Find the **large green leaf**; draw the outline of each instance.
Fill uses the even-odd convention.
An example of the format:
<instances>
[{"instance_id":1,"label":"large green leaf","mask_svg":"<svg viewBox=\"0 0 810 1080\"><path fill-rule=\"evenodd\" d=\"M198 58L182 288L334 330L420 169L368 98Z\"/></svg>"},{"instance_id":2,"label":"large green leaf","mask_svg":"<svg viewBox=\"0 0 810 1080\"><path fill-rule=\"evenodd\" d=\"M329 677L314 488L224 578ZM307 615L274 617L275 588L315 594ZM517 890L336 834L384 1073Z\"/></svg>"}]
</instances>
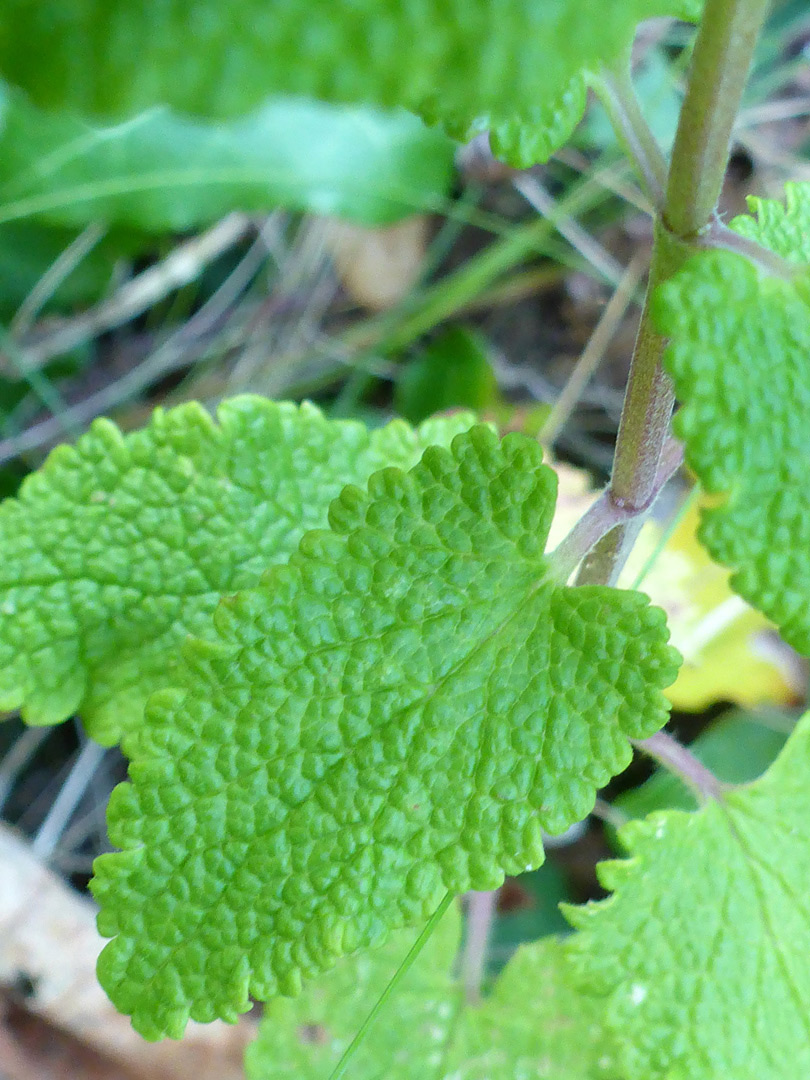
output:
<instances>
[{"instance_id":1,"label":"large green leaf","mask_svg":"<svg viewBox=\"0 0 810 1080\"><path fill-rule=\"evenodd\" d=\"M261 212L277 206L345 217L368 223L386 222L437 204L446 193L452 176L453 143L404 111L389 112L291 99L270 101L246 118L227 122L195 120L177 115L164 107L151 108L124 123L99 125L62 111L47 112L32 105L23 92L0 85L0 223L35 216L62 224L80 225L92 220L126 224L149 230L183 230L214 220L233 208Z\"/></svg>"},{"instance_id":2,"label":"large green leaf","mask_svg":"<svg viewBox=\"0 0 810 1080\"><path fill-rule=\"evenodd\" d=\"M739 255L724 251L701 252L655 294L654 315L661 332L672 338L664 359L683 405L675 419L676 432L685 440L687 458L707 491L724 495L717 507L704 512L699 537L715 560L735 570L730 585L778 625L789 642L807 655L810 649L810 308L810 184L789 186L786 204L754 200L759 217L739 219L732 224L737 231L767 246L797 267L793 279L773 274Z\"/></svg>"},{"instance_id":3,"label":"large green leaf","mask_svg":"<svg viewBox=\"0 0 810 1080\"><path fill-rule=\"evenodd\" d=\"M561 941L551 937L520 949L500 977L493 992L479 1007L466 1007L451 969L458 938L458 919L447 917L407 974L351 1062L349 1073L354 1080L443 1080L515 1080L522 1077L545 1080L608 1080L608 1063L600 1023L601 999L585 996L575 988ZM265 1010L258 1039L246 1052L247 1080L326 1080L367 1014L373 1009L413 941L414 932L398 932L385 947L348 958L294 1000L275 1000Z\"/></svg>"},{"instance_id":4,"label":"large green leaf","mask_svg":"<svg viewBox=\"0 0 810 1080\"><path fill-rule=\"evenodd\" d=\"M187 1020L231 1016L248 1007L248 995L265 1000L330 967L337 957L431 913L444 893L497 887L505 875L537 867L543 860L542 830L558 832L590 812L596 790L630 761L629 737L644 737L662 726L669 708L661 690L675 678L679 656L667 644L665 617L642 594L599 587L568 588L558 581L543 551L555 502L556 478L535 441L513 433L500 442L489 428L480 425L454 439L450 450L432 446L410 472L387 468L371 477L367 493L349 485L330 508L331 531L308 532L290 563L270 570L259 588L242 592L219 607L209 641L188 643L172 689L155 695L128 745L134 782L115 789L109 810L110 839L125 850L97 861L94 891L103 906L99 926L112 940L101 956L99 974L112 999L146 1035L179 1034Z\"/></svg>"},{"instance_id":5,"label":"large green leaf","mask_svg":"<svg viewBox=\"0 0 810 1080\"><path fill-rule=\"evenodd\" d=\"M810 901L807 890L810 879L810 714L806 715L765 777L691 813L670 810L624 827L620 837L632 856L628 861L602 864L600 880L616 894L606 901L567 912L581 932L574 940L580 974L587 989L606 996L606 1026L612 1037L619 1075L625 1080L779 1080L810 1075Z\"/></svg>"},{"instance_id":6,"label":"large green leaf","mask_svg":"<svg viewBox=\"0 0 810 1080\"><path fill-rule=\"evenodd\" d=\"M347 482L363 483L371 473L387 464L411 465L432 442L445 442L472 422L469 415L429 422L416 432L400 421L373 432L353 421L328 422L315 407L275 403L246 395L223 403L218 410L218 424L196 403L156 412L147 428L124 437L111 422L100 419L74 447L57 447L40 470L25 479L18 498L0 504L0 708L20 708L29 724L54 724L79 711L95 739L110 744L140 720L148 693L169 683L173 652L188 632L204 633L221 595L257 584L268 565L286 560L306 530L326 523L328 505Z\"/></svg>"},{"instance_id":7,"label":"large green leaf","mask_svg":"<svg viewBox=\"0 0 810 1080\"><path fill-rule=\"evenodd\" d=\"M305 94L329 100L404 105L444 122L458 135L483 124L500 130L500 147L519 158L551 152L566 137L583 107L582 72L616 59L628 45L639 21L657 15L696 16L698 0L624 0L605 5L603 0L495 0L474 4L461 0L239 0L226 4L215 0L71 0L7 0L0 15L0 70L47 108L73 107L89 115L128 115L158 103L223 119L253 109L270 92ZM538 132L526 141L525 131L508 129L517 120Z\"/></svg>"}]
</instances>

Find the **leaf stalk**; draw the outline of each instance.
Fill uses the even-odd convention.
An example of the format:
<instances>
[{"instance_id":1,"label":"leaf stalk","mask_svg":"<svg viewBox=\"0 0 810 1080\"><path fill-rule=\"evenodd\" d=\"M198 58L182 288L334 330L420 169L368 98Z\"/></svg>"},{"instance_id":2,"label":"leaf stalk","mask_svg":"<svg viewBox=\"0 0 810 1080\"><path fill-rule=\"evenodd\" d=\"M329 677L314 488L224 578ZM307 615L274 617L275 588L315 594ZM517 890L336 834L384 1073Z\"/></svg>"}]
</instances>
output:
<instances>
[{"instance_id":1,"label":"leaf stalk","mask_svg":"<svg viewBox=\"0 0 810 1080\"><path fill-rule=\"evenodd\" d=\"M725 785L685 747L665 731L659 731L649 738L642 740L632 740L633 744L680 778L694 793L701 806L711 799L717 800L721 799Z\"/></svg>"}]
</instances>

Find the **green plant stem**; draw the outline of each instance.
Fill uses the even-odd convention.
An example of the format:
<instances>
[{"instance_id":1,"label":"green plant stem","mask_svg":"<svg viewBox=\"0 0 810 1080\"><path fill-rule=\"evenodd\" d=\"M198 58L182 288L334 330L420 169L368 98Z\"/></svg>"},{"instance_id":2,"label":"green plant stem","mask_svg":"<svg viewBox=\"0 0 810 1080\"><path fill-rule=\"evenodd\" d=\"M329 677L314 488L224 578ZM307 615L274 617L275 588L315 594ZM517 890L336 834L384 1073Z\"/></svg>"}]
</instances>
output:
<instances>
[{"instance_id":1,"label":"green plant stem","mask_svg":"<svg viewBox=\"0 0 810 1080\"><path fill-rule=\"evenodd\" d=\"M627 525L637 525L640 529L643 519L631 509L617 505L609 489L603 492L549 557L554 574L560 581L566 581L580 563L600 541L609 539L619 532L623 534L617 538L621 543L625 536L635 532L633 528L622 531L618 526ZM676 440L670 439L662 455L655 485L656 494L661 490L681 465L683 461L683 449ZM610 580L604 580L603 584L616 584ZM612 550L612 545L608 545L608 550Z\"/></svg>"},{"instance_id":2,"label":"green plant stem","mask_svg":"<svg viewBox=\"0 0 810 1080\"><path fill-rule=\"evenodd\" d=\"M356 1051L364 1040L374 1022L390 997L418 957L424 947L453 901L454 896L448 892L428 921L385 989L347 1048L330 1076L329 1080L341 1080Z\"/></svg>"},{"instance_id":3,"label":"green plant stem","mask_svg":"<svg viewBox=\"0 0 810 1080\"><path fill-rule=\"evenodd\" d=\"M705 228L713 217L725 175L732 133L750 68L755 46L770 6L770 0L706 0L701 26L695 45L686 96L680 115L669 176L664 217L668 229L679 238L691 237Z\"/></svg>"},{"instance_id":4,"label":"green plant stem","mask_svg":"<svg viewBox=\"0 0 810 1080\"><path fill-rule=\"evenodd\" d=\"M674 398L671 382L660 364L665 342L654 328L650 315L650 297L657 286L674 274L694 249L693 242L713 221L727 166L730 141L758 34L764 21L769 0L707 0L693 56L685 103L680 115L663 212L657 226L647 296L634 351L618 436L609 491L617 507L631 512L631 518L645 514L657 494L655 485L661 453L667 436ZM614 583L629 551L629 530L637 527L632 520L611 531L586 557L577 580L578 584Z\"/></svg>"}]
</instances>

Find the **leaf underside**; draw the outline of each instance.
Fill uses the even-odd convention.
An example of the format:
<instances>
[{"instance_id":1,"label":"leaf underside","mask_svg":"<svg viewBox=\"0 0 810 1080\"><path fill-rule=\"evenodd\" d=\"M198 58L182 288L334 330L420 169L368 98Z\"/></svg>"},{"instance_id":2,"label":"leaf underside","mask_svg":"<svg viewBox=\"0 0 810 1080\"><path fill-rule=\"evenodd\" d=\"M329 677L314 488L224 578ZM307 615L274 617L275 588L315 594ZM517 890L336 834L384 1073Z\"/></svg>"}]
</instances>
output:
<instances>
[{"instance_id":1,"label":"leaf underside","mask_svg":"<svg viewBox=\"0 0 810 1080\"><path fill-rule=\"evenodd\" d=\"M183 0L75 0L68 6L62 0L7 0L0 16L0 71L48 109L71 107L88 115L130 115L156 104L168 104L180 110L224 119L256 108L270 92L301 94L333 101L402 105L445 124L459 138L483 125L498 130L498 146L515 164L528 165L558 148L582 114L582 73L616 60L628 46L640 20L661 14L697 18L699 0L624 0L606 6L601 0L506 0L474 5L464 0L319 0L238 0L226 6L217 0L200 0L191 6Z\"/></svg>"},{"instance_id":2,"label":"leaf underside","mask_svg":"<svg viewBox=\"0 0 810 1080\"><path fill-rule=\"evenodd\" d=\"M128 746L133 783L115 789L109 811L111 840L125 851L98 860L94 891L101 904L100 929L114 939L101 955L100 978L115 1003L147 1037L180 1033L187 1019L231 1018L248 1007L248 995L265 1000L330 967L338 956L381 940L389 929L424 921L445 893L497 887L505 875L537 867L543 859L541 829L558 832L591 811L596 789L628 764L629 738L649 735L665 722L668 706L660 690L674 680L679 657L667 644L665 618L642 594L597 587L567 588L553 580L543 554L557 483L536 442L517 434L499 441L489 428L477 427L453 439L451 451L433 446L409 473L390 468L372 476L367 494L348 486L330 509L331 531L309 532L288 565L272 568L261 586L222 602L211 641L188 644L173 690L155 695Z\"/></svg>"},{"instance_id":3,"label":"leaf underside","mask_svg":"<svg viewBox=\"0 0 810 1080\"><path fill-rule=\"evenodd\" d=\"M683 404L675 419L676 432L685 442L688 461L707 491L725 496L720 505L703 513L700 538L714 559L732 569L731 587L778 625L787 641L807 656L810 650L810 349L810 184L788 185L787 204L753 200L759 216L735 220L733 227L797 265L792 281L770 275L741 256L720 250L699 254L657 292L653 306L657 325L672 340L664 359Z\"/></svg>"},{"instance_id":4,"label":"leaf underside","mask_svg":"<svg viewBox=\"0 0 810 1080\"><path fill-rule=\"evenodd\" d=\"M521 948L505 969L492 992L480 1007L465 1008L462 989L450 972L460 932L456 913L446 916L351 1060L350 1075L356 1080L426 1080L513 1080L522 1076L546 1080L607 1080L604 1043L598 1018L602 1002L575 989L562 942L552 937ZM384 947L347 958L294 1000L277 999L265 1009L257 1041L246 1051L247 1080L325 1080L396 971L415 934L399 930Z\"/></svg>"},{"instance_id":5,"label":"leaf underside","mask_svg":"<svg viewBox=\"0 0 810 1080\"><path fill-rule=\"evenodd\" d=\"M33 724L58 723L78 710L94 739L110 745L142 720L144 701L153 690L171 684L172 663L179 644L188 633L204 634L221 595L258 584L265 569L292 554L305 530L326 524L328 505L347 481L362 483L384 464L412 465L428 444L445 441L472 423L469 414L425 423L417 432L399 421L372 432L357 422L327 421L315 406L280 404L246 395L221 404L217 422L195 403L155 413L148 427L124 437L110 421L98 420L74 447L58 447L40 470L25 479L18 498L0 504L0 709L21 708L24 719Z\"/></svg>"},{"instance_id":6,"label":"leaf underside","mask_svg":"<svg viewBox=\"0 0 810 1080\"><path fill-rule=\"evenodd\" d=\"M567 912L581 932L574 938L575 964L584 989L606 997L606 1023L621 1080L781 1080L810 1074L810 966L810 903L806 889L810 874L810 713L796 729L779 758L762 778L691 814L672 810L629 825L619 835L632 858L601 865L600 881L615 894L608 900Z\"/></svg>"}]
</instances>

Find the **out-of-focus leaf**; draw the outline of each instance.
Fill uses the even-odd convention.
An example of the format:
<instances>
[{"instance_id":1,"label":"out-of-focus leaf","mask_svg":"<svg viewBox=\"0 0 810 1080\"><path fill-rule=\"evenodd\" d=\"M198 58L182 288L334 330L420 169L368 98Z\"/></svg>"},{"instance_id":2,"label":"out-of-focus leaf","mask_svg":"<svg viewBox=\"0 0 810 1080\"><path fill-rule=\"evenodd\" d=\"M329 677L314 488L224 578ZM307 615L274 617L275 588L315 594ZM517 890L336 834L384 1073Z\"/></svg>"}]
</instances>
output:
<instances>
[{"instance_id":1,"label":"out-of-focus leaf","mask_svg":"<svg viewBox=\"0 0 810 1080\"><path fill-rule=\"evenodd\" d=\"M478 334L464 327L452 327L442 333L414 360L403 369L396 386L395 406L399 413L411 422L419 422L436 412L452 408L470 408L477 411L482 411L494 405L497 399L497 382L491 366L486 344Z\"/></svg>"},{"instance_id":2,"label":"out-of-focus leaf","mask_svg":"<svg viewBox=\"0 0 810 1080\"><path fill-rule=\"evenodd\" d=\"M152 108L121 124L93 125L65 112L47 112L34 106L20 90L5 86L0 93L0 223L36 216L58 224L81 225L92 219L127 224L148 230L186 230L214 220L233 208L262 212L276 206L338 216L369 223L389 222L435 204L447 191L452 173L453 143L404 111L389 112L363 107L344 107L296 99L273 99L244 119L219 122L189 119L162 107Z\"/></svg>"},{"instance_id":3,"label":"out-of-focus leaf","mask_svg":"<svg viewBox=\"0 0 810 1080\"><path fill-rule=\"evenodd\" d=\"M497 148L522 167L547 156L568 138L585 105L584 75L618 59L629 46L639 22L655 16L699 17L700 0L511 0L476 4L465 0L193 0L6 0L0 8L0 69L8 79L32 92L38 104L51 108L69 106L89 115L127 116L153 104L168 104L185 112L224 118L245 113L271 92L303 94L327 100L402 105L442 124L461 139L484 126L495 129Z\"/></svg>"},{"instance_id":4,"label":"out-of-focus leaf","mask_svg":"<svg viewBox=\"0 0 810 1080\"><path fill-rule=\"evenodd\" d=\"M48 269L76 236L75 230L49 226L40 222L18 221L0 225L0 313L5 317L12 315ZM116 255L116 244L120 242L117 236L115 244L103 241L84 257L60 284L47 304L46 309L61 310L95 301L104 292L110 281ZM120 259L122 248L118 247L117 255Z\"/></svg>"}]
</instances>

